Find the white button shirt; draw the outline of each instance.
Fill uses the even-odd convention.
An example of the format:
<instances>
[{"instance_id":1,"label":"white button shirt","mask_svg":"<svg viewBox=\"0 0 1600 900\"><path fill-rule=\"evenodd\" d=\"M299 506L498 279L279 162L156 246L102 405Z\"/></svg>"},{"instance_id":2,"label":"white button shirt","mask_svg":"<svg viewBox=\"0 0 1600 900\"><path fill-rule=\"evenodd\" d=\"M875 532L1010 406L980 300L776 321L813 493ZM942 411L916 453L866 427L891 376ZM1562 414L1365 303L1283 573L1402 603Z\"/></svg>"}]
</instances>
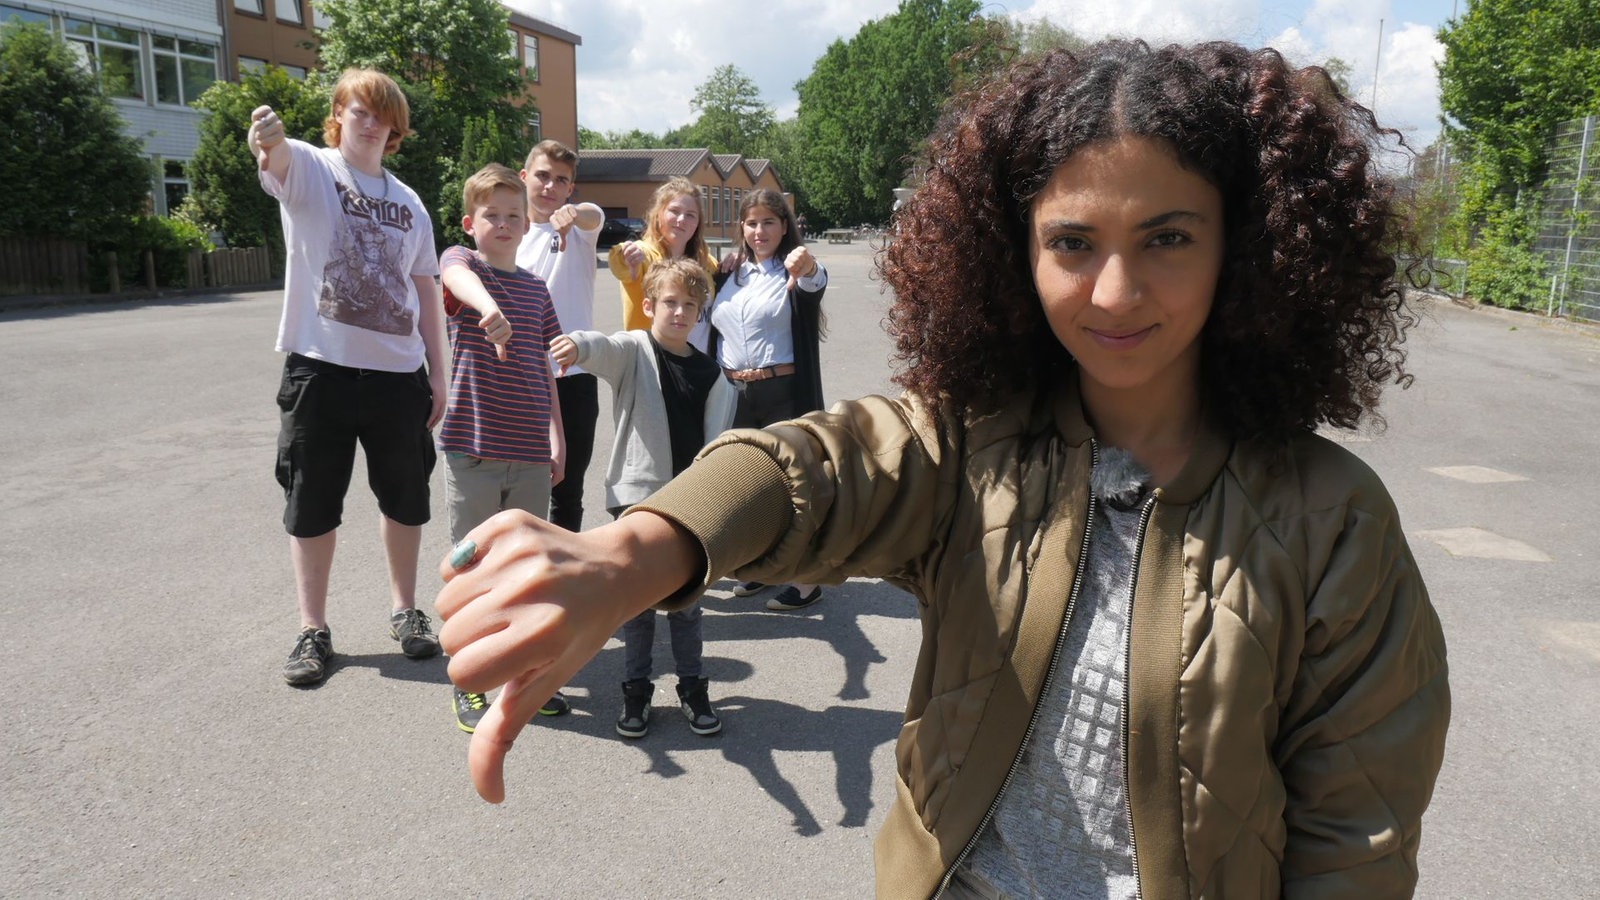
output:
<instances>
[{"instance_id":1,"label":"white button shirt","mask_svg":"<svg viewBox=\"0 0 1600 900\"><path fill-rule=\"evenodd\" d=\"M745 370L793 363L795 359L791 318L787 290L788 273L781 259L775 257L764 262L747 261L725 281L712 307L711 321L721 336L718 362L724 369ZM798 288L808 292L824 289L827 284L827 272L819 261L815 273L797 280Z\"/></svg>"}]
</instances>

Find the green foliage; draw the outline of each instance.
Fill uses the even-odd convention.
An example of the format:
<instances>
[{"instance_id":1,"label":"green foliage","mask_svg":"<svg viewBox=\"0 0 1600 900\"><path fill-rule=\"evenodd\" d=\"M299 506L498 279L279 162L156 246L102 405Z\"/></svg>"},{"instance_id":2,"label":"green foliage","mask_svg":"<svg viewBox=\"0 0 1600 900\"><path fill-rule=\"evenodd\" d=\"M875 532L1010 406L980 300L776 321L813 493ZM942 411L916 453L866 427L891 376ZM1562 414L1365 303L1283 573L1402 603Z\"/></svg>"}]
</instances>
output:
<instances>
[{"instance_id":1,"label":"green foliage","mask_svg":"<svg viewBox=\"0 0 1600 900\"><path fill-rule=\"evenodd\" d=\"M331 21L321 34L322 80L330 84L348 67L372 67L384 72L399 83L409 102L413 134L385 164L420 195L434 220L436 241L444 241L449 186L457 174L450 162L462 160L467 121L496 121L499 134L513 137L524 153L529 143L525 122L529 107L516 107L511 100L521 97L526 86L515 59L508 54L508 12L497 0L322 0L321 8Z\"/></svg>"},{"instance_id":2,"label":"green foliage","mask_svg":"<svg viewBox=\"0 0 1600 900\"><path fill-rule=\"evenodd\" d=\"M1352 97L1350 78L1353 69L1348 62L1337 56L1330 56L1321 65L1331 81L1337 86L1341 94L1347 97Z\"/></svg>"},{"instance_id":3,"label":"green foliage","mask_svg":"<svg viewBox=\"0 0 1600 900\"><path fill-rule=\"evenodd\" d=\"M891 189L900 185L950 93L968 77L995 67L1002 52L994 37L994 22L980 18L978 0L903 0L895 13L867 23L848 41L835 41L815 64L810 75L796 86L800 101L797 119L798 144L806 150L800 189L814 215L813 227L886 221L893 203Z\"/></svg>"},{"instance_id":4,"label":"green foliage","mask_svg":"<svg viewBox=\"0 0 1600 900\"><path fill-rule=\"evenodd\" d=\"M1533 253L1532 196L1545 172L1549 142L1557 123L1600 110L1600 0L1546 0L1532 5L1521 0L1474 0L1463 15L1439 31L1446 55L1439 67L1441 108L1448 118L1446 134L1461 164L1456 193L1461 202L1440 232L1446 245L1471 237L1467 251L1469 290L1482 300L1504 306L1541 306L1547 289L1538 257Z\"/></svg>"},{"instance_id":5,"label":"green foliage","mask_svg":"<svg viewBox=\"0 0 1600 900\"><path fill-rule=\"evenodd\" d=\"M1547 143L1556 123L1595 111L1600 101L1600 0L1545 0L1532 4L1519 0L1475 0L1459 20L1454 20L1438 33L1446 54L1439 68L1442 111L1456 123L1458 137L1483 163L1482 173L1496 194L1511 195L1535 182L1543 171Z\"/></svg>"},{"instance_id":6,"label":"green foliage","mask_svg":"<svg viewBox=\"0 0 1600 900\"><path fill-rule=\"evenodd\" d=\"M776 120L772 108L763 102L757 85L735 65L727 64L718 67L708 79L697 87L689 106L701 115L688 129L688 145L709 147L713 153L748 154L775 124Z\"/></svg>"},{"instance_id":7,"label":"green foliage","mask_svg":"<svg viewBox=\"0 0 1600 900\"><path fill-rule=\"evenodd\" d=\"M522 135L506 133L495 119L468 118L463 131L461 156L448 162L445 168L445 181L440 200L440 220L444 233L444 245L474 246L460 225L465 211L462 204L462 189L468 177L489 163L497 162L520 171L527 150Z\"/></svg>"},{"instance_id":8,"label":"green foliage","mask_svg":"<svg viewBox=\"0 0 1600 900\"><path fill-rule=\"evenodd\" d=\"M1045 18L1032 21L1025 21L1008 17L998 17L989 20L994 30L994 39L1013 54L1023 57L1035 57L1042 56L1055 49L1083 49L1089 42Z\"/></svg>"},{"instance_id":9,"label":"green foliage","mask_svg":"<svg viewBox=\"0 0 1600 900\"><path fill-rule=\"evenodd\" d=\"M1489 210L1476 240L1466 254L1468 294L1481 301L1507 308L1543 307L1549 286L1545 275L1543 261L1531 251L1535 232L1531 211L1539 208L1537 203L1526 204L1523 208L1497 201Z\"/></svg>"},{"instance_id":10,"label":"green foliage","mask_svg":"<svg viewBox=\"0 0 1600 900\"><path fill-rule=\"evenodd\" d=\"M239 83L218 82L204 92L194 105L210 113L199 124L199 142L194 156L185 168L191 188L178 214L207 231L221 234L228 245L237 247L270 246L280 260L283 255L282 232L279 222L278 203L260 187L257 162L245 144L252 111L260 105L270 105L284 122L287 136L320 145L323 120L328 113L327 94L290 76L275 66L258 73L244 73Z\"/></svg>"},{"instance_id":11,"label":"green foliage","mask_svg":"<svg viewBox=\"0 0 1600 900\"><path fill-rule=\"evenodd\" d=\"M6 185L4 203L0 203L0 236L55 237L97 240L144 206L153 183L154 169L137 140L124 134L121 115L63 41L38 24L8 24L0 27L0 146L0 184Z\"/></svg>"},{"instance_id":12,"label":"green foliage","mask_svg":"<svg viewBox=\"0 0 1600 900\"><path fill-rule=\"evenodd\" d=\"M635 128L625 132L621 131L599 132L579 126L579 147L584 150L607 149L649 149L673 146L664 142L661 136Z\"/></svg>"}]
</instances>

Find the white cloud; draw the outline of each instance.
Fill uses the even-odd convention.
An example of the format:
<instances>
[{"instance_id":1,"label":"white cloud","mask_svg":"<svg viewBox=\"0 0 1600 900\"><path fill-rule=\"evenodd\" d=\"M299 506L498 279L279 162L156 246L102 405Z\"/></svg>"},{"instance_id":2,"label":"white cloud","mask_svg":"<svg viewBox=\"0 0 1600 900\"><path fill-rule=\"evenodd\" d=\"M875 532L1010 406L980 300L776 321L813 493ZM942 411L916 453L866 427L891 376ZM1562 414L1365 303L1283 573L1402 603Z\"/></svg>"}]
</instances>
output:
<instances>
[{"instance_id":1,"label":"white cloud","mask_svg":"<svg viewBox=\"0 0 1600 900\"><path fill-rule=\"evenodd\" d=\"M577 33L584 41L578 49L578 114L582 126L601 131L640 129L658 134L692 121L695 115L688 105L694 91L718 66L733 63L752 79L780 118L794 115L798 102L793 85L808 76L813 64L833 40L850 37L867 21L894 12L899 0L772 0L748 9L721 0L510 0L509 6Z\"/></svg>"},{"instance_id":2,"label":"white cloud","mask_svg":"<svg viewBox=\"0 0 1600 900\"><path fill-rule=\"evenodd\" d=\"M721 0L509 0L512 7L580 34L584 43L578 48L578 98L580 123L600 131L639 129L660 133L688 123L695 116L688 103L695 89L720 65L734 63L759 85L765 101L783 118L794 115L798 101L793 89L833 40L851 38L863 23L895 11L899 0L769 0L748 10ZM1251 46L1272 45L1296 62L1311 65L1335 56L1350 64L1352 88L1360 102L1371 103L1379 19L1384 20L1377 109L1382 123L1401 129L1420 149L1437 134L1437 81L1433 66L1443 53L1433 34L1437 24L1400 21L1388 0L1220 0L1207 4L1179 4L1170 0L1130 0L1090 4L1077 0L1014 0L1010 11L991 3L985 14L1009 13L1029 21L1044 17L1089 39L1113 35L1140 37L1155 43L1229 38Z\"/></svg>"}]
</instances>

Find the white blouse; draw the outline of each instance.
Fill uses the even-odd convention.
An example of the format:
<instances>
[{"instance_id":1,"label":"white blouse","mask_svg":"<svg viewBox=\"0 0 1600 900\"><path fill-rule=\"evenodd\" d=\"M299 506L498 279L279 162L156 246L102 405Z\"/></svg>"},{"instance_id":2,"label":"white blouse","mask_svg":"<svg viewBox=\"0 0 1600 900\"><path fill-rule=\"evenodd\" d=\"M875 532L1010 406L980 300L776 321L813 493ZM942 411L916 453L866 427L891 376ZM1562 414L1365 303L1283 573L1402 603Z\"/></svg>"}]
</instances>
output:
<instances>
[{"instance_id":1,"label":"white blouse","mask_svg":"<svg viewBox=\"0 0 1600 900\"><path fill-rule=\"evenodd\" d=\"M775 257L764 262L747 261L725 281L712 307L711 320L721 337L717 362L726 369L743 370L787 364L795 362L791 317L787 293L788 274L781 259ZM827 286L827 272L819 261L815 273L797 280L798 288L809 292L821 290Z\"/></svg>"}]
</instances>

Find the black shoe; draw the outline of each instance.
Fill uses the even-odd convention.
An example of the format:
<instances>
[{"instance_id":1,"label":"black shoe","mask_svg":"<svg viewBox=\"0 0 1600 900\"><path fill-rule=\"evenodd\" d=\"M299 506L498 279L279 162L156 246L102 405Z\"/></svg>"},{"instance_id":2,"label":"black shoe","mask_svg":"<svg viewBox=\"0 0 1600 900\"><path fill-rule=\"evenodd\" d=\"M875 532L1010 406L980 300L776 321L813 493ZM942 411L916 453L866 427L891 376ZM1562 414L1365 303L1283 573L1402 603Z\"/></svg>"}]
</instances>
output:
<instances>
[{"instance_id":1,"label":"black shoe","mask_svg":"<svg viewBox=\"0 0 1600 900\"><path fill-rule=\"evenodd\" d=\"M708 698L708 680L703 677L680 679L677 688L682 712L689 721L691 730L698 735L708 736L720 732L722 724Z\"/></svg>"},{"instance_id":2,"label":"black shoe","mask_svg":"<svg viewBox=\"0 0 1600 900\"><path fill-rule=\"evenodd\" d=\"M489 705L485 694L464 692L458 689L453 689L453 706L458 727L462 731L470 734L474 732L477 726L487 712Z\"/></svg>"},{"instance_id":3,"label":"black shoe","mask_svg":"<svg viewBox=\"0 0 1600 900\"><path fill-rule=\"evenodd\" d=\"M440 648L438 640L431 631L429 616L415 608L396 611L391 616L391 636L400 643L403 654L409 658L420 659L431 657L437 654Z\"/></svg>"},{"instance_id":4,"label":"black shoe","mask_svg":"<svg viewBox=\"0 0 1600 900\"><path fill-rule=\"evenodd\" d=\"M804 597L800 596L799 592L794 586L786 586L783 590L766 602L766 606L769 610L780 611L792 611L807 607L819 601L822 597L822 590L820 586L814 586L810 593Z\"/></svg>"},{"instance_id":5,"label":"black shoe","mask_svg":"<svg viewBox=\"0 0 1600 900\"><path fill-rule=\"evenodd\" d=\"M312 685L322 682L326 677L328 660L332 657L331 631L327 628L318 629L307 626L301 632L283 667L283 676L288 684L300 686Z\"/></svg>"},{"instance_id":6,"label":"black shoe","mask_svg":"<svg viewBox=\"0 0 1600 900\"><path fill-rule=\"evenodd\" d=\"M767 585L760 582L751 581L749 582L743 582L732 590L732 594L736 597L747 597L761 592L766 589Z\"/></svg>"},{"instance_id":7,"label":"black shoe","mask_svg":"<svg viewBox=\"0 0 1600 900\"><path fill-rule=\"evenodd\" d=\"M571 710L569 702L562 693L558 691L543 704L539 711L539 715L550 717L565 715Z\"/></svg>"},{"instance_id":8,"label":"black shoe","mask_svg":"<svg viewBox=\"0 0 1600 900\"><path fill-rule=\"evenodd\" d=\"M653 683L645 679L636 679L623 682L624 708L616 723L616 730L619 735L629 738L641 738L648 733L651 703L653 695Z\"/></svg>"}]
</instances>

